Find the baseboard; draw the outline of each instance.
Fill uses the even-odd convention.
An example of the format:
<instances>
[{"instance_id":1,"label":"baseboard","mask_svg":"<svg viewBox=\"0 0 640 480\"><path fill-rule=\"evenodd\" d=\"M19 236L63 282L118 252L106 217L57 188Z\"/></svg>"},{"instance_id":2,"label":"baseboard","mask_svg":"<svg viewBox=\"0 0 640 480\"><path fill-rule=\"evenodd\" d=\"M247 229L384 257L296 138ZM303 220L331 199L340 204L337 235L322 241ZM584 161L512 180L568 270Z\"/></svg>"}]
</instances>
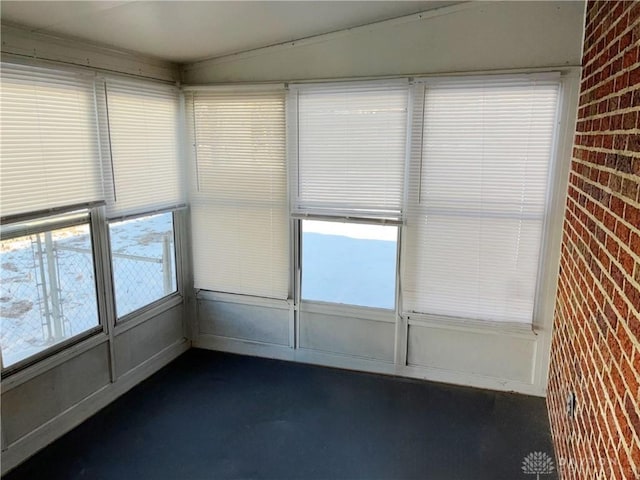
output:
<instances>
[{"instance_id":1,"label":"baseboard","mask_svg":"<svg viewBox=\"0 0 640 480\"><path fill-rule=\"evenodd\" d=\"M8 446L1 456L2 463L1 470L4 475L34 454L77 426L135 386L169 363L190 348L190 341L183 339L170 345L128 372L122 376L114 383L107 385L16 441Z\"/></svg>"},{"instance_id":2,"label":"baseboard","mask_svg":"<svg viewBox=\"0 0 640 480\"><path fill-rule=\"evenodd\" d=\"M390 375L456 385L544 397L546 393L533 384L501 379L484 375L411 365L397 365L386 362L358 357L306 349L294 349L277 345L211 335L200 335L193 343L193 347L259 357L277 359L364 372Z\"/></svg>"},{"instance_id":3,"label":"baseboard","mask_svg":"<svg viewBox=\"0 0 640 480\"><path fill-rule=\"evenodd\" d=\"M526 395L542 397L546 397L546 392L540 390L536 385L477 374L419 366L408 365L399 367L398 375L410 378L425 380L440 383L477 388L496 391L516 393Z\"/></svg>"},{"instance_id":4,"label":"baseboard","mask_svg":"<svg viewBox=\"0 0 640 480\"><path fill-rule=\"evenodd\" d=\"M287 346L253 341L249 340L219 336L208 334L199 334L193 341L192 346L196 348L233 353L244 355L275 359L295 361L294 350Z\"/></svg>"}]
</instances>

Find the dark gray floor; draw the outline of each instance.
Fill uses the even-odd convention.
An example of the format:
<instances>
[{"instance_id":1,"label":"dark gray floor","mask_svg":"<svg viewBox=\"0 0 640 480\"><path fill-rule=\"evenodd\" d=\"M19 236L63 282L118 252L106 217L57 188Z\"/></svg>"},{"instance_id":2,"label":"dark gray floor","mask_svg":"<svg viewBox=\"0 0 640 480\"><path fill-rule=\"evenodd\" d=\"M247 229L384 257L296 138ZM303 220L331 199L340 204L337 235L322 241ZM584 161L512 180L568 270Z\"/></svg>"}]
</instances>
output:
<instances>
[{"instance_id":1,"label":"dark gray floor","mask_svg":"<svg viewBox=\"0 0 640 480\"><path fill-rule=\"evenodd\" d=\"M6 480L30 479L219 479L230 478L397 479L412 478L426 480L532 479L521 471L523 457L533 451L552 452L546 409L543 399L269 360L198 350L191 350L6 476ZM541 479L552 480L556 475L542 475Z\"/></svg>"}]
</instances>

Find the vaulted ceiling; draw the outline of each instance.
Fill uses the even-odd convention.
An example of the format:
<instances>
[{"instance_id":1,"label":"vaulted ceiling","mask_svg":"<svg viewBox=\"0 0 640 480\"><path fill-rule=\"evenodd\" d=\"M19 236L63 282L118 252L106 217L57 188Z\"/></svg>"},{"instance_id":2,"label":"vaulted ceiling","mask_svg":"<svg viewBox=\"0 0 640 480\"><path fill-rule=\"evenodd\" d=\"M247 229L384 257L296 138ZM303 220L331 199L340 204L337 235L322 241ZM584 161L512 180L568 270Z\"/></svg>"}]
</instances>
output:
<instances>
[{"instance_id":1,"label":"vaulted ceiling","mask_svg":"<svg viewBox=\"0 0 640 480\"><path fill-rule=\"evenodd\" d=\"M433 9L460 2L450 1L79 1L1 1L0 15L4 23L23 25L34 31L66 36L93 43L136 52L179 63L221 56L353 27Z\"/></svg>"}]
</instances>

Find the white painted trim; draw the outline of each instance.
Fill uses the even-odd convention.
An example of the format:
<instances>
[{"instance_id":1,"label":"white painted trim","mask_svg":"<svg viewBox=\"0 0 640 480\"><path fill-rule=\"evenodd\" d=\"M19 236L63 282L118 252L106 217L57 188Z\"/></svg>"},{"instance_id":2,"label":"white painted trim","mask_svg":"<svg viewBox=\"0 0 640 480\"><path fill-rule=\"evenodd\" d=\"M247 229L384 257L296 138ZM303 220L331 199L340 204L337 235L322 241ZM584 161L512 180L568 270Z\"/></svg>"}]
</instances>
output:
<instances>
[{"instance_id":1,"label":"white painted trim","mask_svg":"<svg viewBox=\"0 0 640 480\"><path fill-rule=\"evenodd\" d=\"M261 306L265 307L288 310L292 305L292 301L288 300L275 299L264 297L260 297L211 291L205 290L198 290L196 294L197 300L218 301L228 303L235 303L245 305Z\"/></svg>"},{"instance_id":2,"label":"white painted trim","mask_svg":"<svg viewBox=\"0 0 640 480\"><path fill-rule=\"evenodd\" d=\"M382 217L364 217L352 216L348 214L338 214L328 209L321 209L313 208L313 212L324 212L322 213L313 213L293 210L290 215L291 219L334 222L373 225L382 225L399 226L404 224L403 220L394 218Z\"/></svg>"},{"instance_id":3,"label":"white painted trim","mask_svg":"<svg viewBox=\"0 0 640 480\"><path fill-rule=\"evenodd\" d=\"M163 367L183 353L189 348L189 342L183 339L167 347L122 376L115 382L107 385L13 443L7 446L7 450L2 452L2 475L3 475L37 452L93 415L101 409Z\"/></svg>"},{"instance_id":4,"label":"white painted trim","mask_svg":"<svg viewBox=\"0 0 640 480\"><path fill-rule=\"evenodd\" d=\"M316 91L348 90L350 88L360 89L362 88L407 87L411 79L406 76L399 76L401 77L361 80L354 79L344 80L338 80L330 82L326 81L300 81L291 81L288 85L289 89L293 91L303 91L307 89L312 89Z\"/></svg>"},{"instance_id":5,"label":"white painted trim","mask_svg":"<svg viewBox=\"0 0 640 480\"><path fill-rule=\"evenodd\" d=\"M447 6L381 21L375 22L332 32L312 36L259 48L252 49L237 53L202 59L188 64L185 69L194 69L207 68L218 64L237 60L250 58L267 53L308 45L325 42L337 38L362 32L366 32L394 25L402 25L407 23L421 21L440 16L449 15L463 10L479 8L483 2L474 2L468 1L461 3Z\"/></svg>"},{"instance_id":6,"label":"white painted trim","mask_svg":"<svg viewBox=\"0 0 640 480\"><path fill-rule=\"evenodd\" d=\"M549 202L549 209L546 215L546 223L544 229L543 248L541 256L544 260L541 266L539 275L540 279L536 297L536 309L534 319L534 327L540 335L537 345L533 384L539 389L540 395L545 395L547 388L554 315L556 300L561 251L562 236L568 187L569 174L571 162L580 88L581 68L572 68L564 71L561 80L561 101L558 118L560 129L557 133L555 159L550 177L551 178Z\"/></svg>"},{"instance_id":7,"label":"white painted trim","mask_svg":"<svg viewBox=\"0 0 640 480\"><path fill-rule=\"evenodd\" d=\"M285 360L295 360L295 350L287 346L259 342L241 339L231 338L208 334L201 334L193 340L192 347L218 351L222 351L244 355Z\"/></svg>"},{"instance_id":8,"label":"white painted trim","mask_svg":"<svg viewBox=\"0 0 640 480\"><path fill-rule=\"evenodd\" d=\"M4 378L0 384L0 391L3 394L20 385L64 363L70 359L79 355L109 341L108 335L104 332L100 332L76 344L66 348L31 365Z\"/></svg>"},{"instance_id":9,"label":"white painted trim","mask_svg":"<svg viewBox=\"0 0 640 480\"><path fill-rule=\"evenodd\" d=\"M108 337L109 365L110 382L116 381L116 363L114 345L114 326L116 321L113 273L111 258L110 236L105 216L106 208L102 206L91 211L91 231L93 243L93 252L92 259L94 266L96 281L97 297L99 317Z\"/></svg>"},{"instance_id":10,"label":"white painted trim","mask_svg":"<svg viewBox=\"0 0 640 480\"><path fill-rule=\"evenodd\" d=\"M186 92L200 92L223 93L248 93L257 92L284 91L287 87L285 83L281 82L264 82L266 83L244 84L207 85L187 85L182 87L182 90Z\"/></svg>"},{"instance_id":11,"label":"white painted trim","mask_svg":"<svg viewBox=\"0 0 640 480\"><path fill-rule=\"evenodd\" d=\"M374 373L387 374L394 374L398 371L393 361L387 361L355 355L351 355L310 348L300 348L295 351L295 362L308 363L322 366Z\"/></svg>"},{"instance_id":12,"label":"white painted trim","mask_svg":"<svg viewBox=\"0 0 640 480\"><path fill-rule=\"evenodd\" d=\"M197 318L193 298L193 274L190 244L190 211L188 207L173 212L176 265L177 291L180 294L183 306L182 320L183 324L183 333L186 338L190 339L194 337L192 333L192 327L195 323ZM181 104L183 97L181 94ZM182 133L184 129L181 125Z\"/></svg>"},{"instance_id":13,"label":"white painted trim","mask_svg":"<svg viewBox=\"0 0 640 480\"><path fill-rule=\"evenodd\" d=\"M179 69L177 64L131 52L89 43L69 37L64 37L42 32L34 32L20 25L2 22L2 48L3 60L7 59L4 55L14 55L27 61L50 62L95 70L118 73L132 76L148 78L174 83L179 80Z\"/></svg>"},{"instance_id":14,"label":"white painted trim","mask_svg":"<svg viewBox=\"0 0 640 480\"><path fill-rule=\"evenodd\" d=\"M355 82L391 80L400 79L408 79L411 84L426 84L430 78L436 80L444 78L460 79L464 77L487 77L499 75L513 75L542 74L556 72L563 74L569 73L576 69L581 69L581 65L550 65L543 67L480 70L439 72L435 73L421 72L406 73L391 75L358 76L317 78L309 79L295 79L295 84L302 85L308 83L317 84L327 82ZM185 84L181 88L188 91L192 86L196 91L202 87L214 87L218 86L239 87L243 86L250 87L254 86L258 89L265 86L282 84L283 80L275 80L271 81L245 81L217 83L213 82L205 85L191 84ZM418 83L413 79L421 79Z\"/></svg>"},{"instance_id":15,"label":"white painted trim","mask_svg":"<svg viewBox=\"0 0 640 480\"><path fill-rule=\"evenodd\" d=\"M402 315L406 320L408 325L413 325L450 330L455 330L486 334L501 335L535 340L537 336L530 324L482 321L478 320L460 319L456 318L425 314L410 313Z\"/></svg>"},{"instance_id":16,"label":"white painted trim","mask_svg":"<svg viewBox=\"0 0 640 480\"><path fill-rule=\"evenodd\" d=\"M114 336L117 336L175 307L184 303L184 299L179 292L175 292L129 314L116 322L114 330Z\"/></svg>"},{"instance_id":17,"label":"white painted trim","mask_svg":"<svg viewBox=\"0 0 640 480\"><path fill-rule=\"evenodd\" d=\"M544 396L545 392L535 385L514 381L500 379L483 375L466 373L418 366L396 365L386 362L306 349L293 349L285 347L207 335L202 335L194 341L193 347L238 354L284 360L350 370L387 375L391 375L443 383L487 389L498 391L515 392L528 395Z\"/></svg>"},{"instance_id":18,"label":"white painted trim","mask_svg":"<svg viewBox=\"0 0 640 480\"><path fill-rule=\"evenodd\" d=\"M408 365L400 368L398 374L411 378L456 385L507 392L513 392L521 394L543 397L546 396L544 390L541 391L538 386L521 382L506 380L478 374L472 374L426 367Z\"/></svg>"},{"instance_id":19,"label":"white painted trim","mask_svg":"<svg viewBox=\"0 0 640 480\"><path fill-rule=\"evenodd\" d=\"M299 307L300 312L346 317L389 323L395 323L395 311L383 309L342 304L338 304L326 302L310 301L302 300Z\"/></svg>"},{"instance_id":20,"label":"white painted trim","mask_svg":"<svg viewBox=\"0 0 640 480\"><path fill-rule=\"evenodd\" d=\"M537 71L533 70L530 72L520 72L511 74L497 73L480 74L470 73L463 75L414 75L414 83L418 84L437 85L445 84L445 86L455 86L478 82L489 81L495 82L497 78L500 83L505 83L534 82L532 81L557 83L559 81L561 74L558 70L550 69L544 69Z\"/></svg>"}]
</instances>

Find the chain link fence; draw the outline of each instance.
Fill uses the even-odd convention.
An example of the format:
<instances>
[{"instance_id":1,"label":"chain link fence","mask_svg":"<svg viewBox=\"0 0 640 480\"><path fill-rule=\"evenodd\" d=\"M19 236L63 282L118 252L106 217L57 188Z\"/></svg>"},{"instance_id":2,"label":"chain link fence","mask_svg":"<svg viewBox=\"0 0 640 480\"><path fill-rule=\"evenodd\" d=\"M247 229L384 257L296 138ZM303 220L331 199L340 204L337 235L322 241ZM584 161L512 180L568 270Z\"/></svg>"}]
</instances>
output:
<instances>
[{"instance_id":1,"label":"chain link fence","mask_svg":"<svg viewBox=\"0 0 640 480\"><path fill-rule=\"evenodd\" d=\"M63 229L2 241L0 247L0 340L4 366L8 366L49 347L99 325L92 249L88 225ZM112 256L118 315L122 316L176 290L175 260L172 235L165 234L159 246L153 249L153 256L135 255L114 252Z\"/></svg>"},{"instance_id":2,"label":"chain link fence","mask_svg":"<svg viewBox=\"0 0 640 480\"><path fill-rule=\"evenodd\" d=\"M162 237L161 245L154 249L154 256L147 256L132 255L116 252L112 253L114 288L115 292L116 308L117 316L121 317L176 291L175 258L173 244L173 237L171 233L164 233Z\"/></svg>"},{"instance_id":3,"label":"chain link fence","mask_svg":"<svg viewBox=\"0 0 640 480\"><path fill-rule=\"evenodd\" d=\"M87 226L77 226L3 241L0 269L0 338L4 366L9 365L98 325L94 272L92 260L84 255L71 254L61 249L62 245L82 244L92 250Z\"/></svg>"}]
</instances>

